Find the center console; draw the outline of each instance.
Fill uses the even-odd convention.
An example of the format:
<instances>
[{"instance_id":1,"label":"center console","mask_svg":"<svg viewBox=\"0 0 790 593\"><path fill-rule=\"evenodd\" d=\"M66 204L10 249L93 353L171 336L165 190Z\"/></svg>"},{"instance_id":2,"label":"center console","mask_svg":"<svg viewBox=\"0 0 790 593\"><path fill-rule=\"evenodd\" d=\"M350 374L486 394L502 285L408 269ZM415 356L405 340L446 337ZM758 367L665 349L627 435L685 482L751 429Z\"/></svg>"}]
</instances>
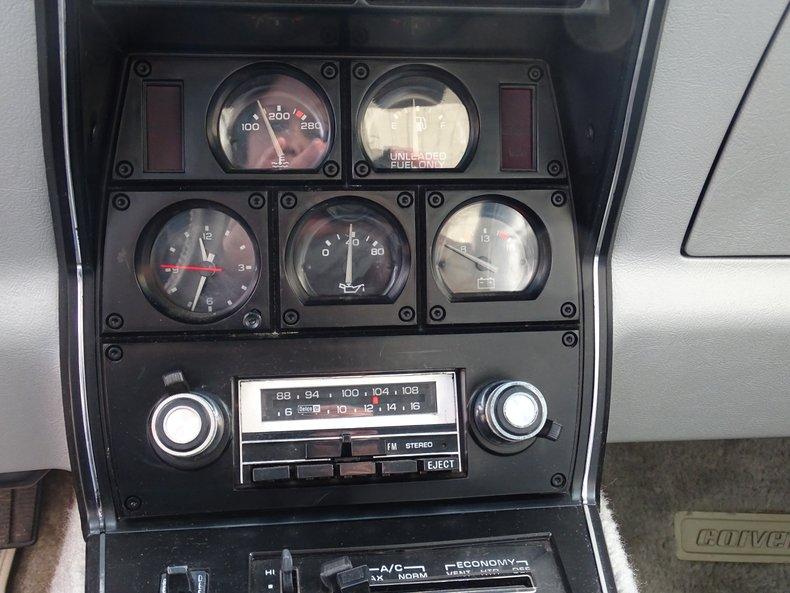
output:
<instances>
[{"instance_id":1,"label":"center console","mask_svg":"<svg viewBox=\"0 0 790 593\"><path fill-rule=\"evenodd\" d=\"M66 192L52 201L64 260L64 334L69 343L68 410L88 548L88 591L184 593L415 593L429 591L520 593L610 591L612 584L597 512L597 482L606 414L606 241L636 119L656 8L629 1L414 7L374 2L221 5L83 0L66 6L43 3L40 26L63 42L48 48L43 59L52 139L53 184Z\"/></svg>"}]
</instances>

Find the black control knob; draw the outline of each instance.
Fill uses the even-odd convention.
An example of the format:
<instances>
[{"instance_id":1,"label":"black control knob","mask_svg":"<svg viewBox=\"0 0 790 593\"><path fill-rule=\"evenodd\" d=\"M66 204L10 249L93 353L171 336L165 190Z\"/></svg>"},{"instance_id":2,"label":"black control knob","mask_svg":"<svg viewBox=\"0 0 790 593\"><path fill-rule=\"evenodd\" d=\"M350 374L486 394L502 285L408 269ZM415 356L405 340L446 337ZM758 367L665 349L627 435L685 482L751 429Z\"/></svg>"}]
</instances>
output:
<instances>
[{"instance_id":1,"label":"black control knob","mask_svg":"<svg viewBox=\"0 0 790 593\"><path fill-rule=\"evenodd\" d=\"M164 376L164 383L169 393L157 403L152 412L149 423L149 439L157 454L165 461L171 465L185 469L203 466L214 460L222 450L228 439L227 430L227 413L222 403L210 394L190 391L182 373L178 371Z\"/></svg>"},{"instance_id":2,"label":"black control knob","mask_svg":"<svg viewBox=\"0 0 790 593\"><path fill-rule=\"evenodd\" d=\"M472 409L472 418L473 426L483 445L496 452L509 453L520 451L527 447L538 437L544 437L555 441L561 429L560 425L548 419L548 408L545 398L539 389L531 383L523 381L506 380L492 383L479 390L473 398Z\"/></svg>"}]
</instances>

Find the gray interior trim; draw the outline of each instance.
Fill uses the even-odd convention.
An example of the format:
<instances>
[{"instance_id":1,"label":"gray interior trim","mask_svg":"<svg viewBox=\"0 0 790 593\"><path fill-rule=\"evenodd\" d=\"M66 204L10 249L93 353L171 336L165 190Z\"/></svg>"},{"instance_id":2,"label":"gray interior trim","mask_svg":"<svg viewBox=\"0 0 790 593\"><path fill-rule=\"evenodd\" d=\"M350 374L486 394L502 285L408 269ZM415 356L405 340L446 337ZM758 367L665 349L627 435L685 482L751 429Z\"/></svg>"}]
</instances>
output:
<instances>
[{"instance_id":1,"label":"gray interior trim","mask_svg":"<svg viewBox=\"0 0 790 593\"><path fill-rule=\"evenodd\" d=\"M787 82L790 78L790 20L786 14L776 31L742 103L712 171L685 245L685 254L693 256L790 256L790 134L790 107Z\"/></svg>"},{"instance_id":2,"label":"gray interior trim","mask_svg":"<svg viewBox=\"0 0 790 593\"><path fill-rule=\"evenodd\" d=\"M0 333L3 337L0 355L0 448L0 473L69 467L60 375L58 298L59 292L58 265L45 169L39 96L35 14L35 4L29 0L9 0L3 3L3 16L0 20L0 112L5 115L0 122L0 136L5 140L4 149L0 154L0 178L3 184L4 225L0 237L0 284L3 289L3 312L0 316Z\"/></svg>"},{"instance_id":3,"label":"gray interior trim","mask_svg":"<svg viewBox=\"0 0 790 593\"><path fill-rule=\"evenodd\" d=\"M785 0L696 0L669 2L639 147L621 214L612 258L613 356L609 441L632 441L780 436L790 434L790 350L786 346L790 327L790 259L717 259L687 258L680 253L685 231L711 166L734 113L765 48L787 4Z\"/></svg>"}]
</instances>

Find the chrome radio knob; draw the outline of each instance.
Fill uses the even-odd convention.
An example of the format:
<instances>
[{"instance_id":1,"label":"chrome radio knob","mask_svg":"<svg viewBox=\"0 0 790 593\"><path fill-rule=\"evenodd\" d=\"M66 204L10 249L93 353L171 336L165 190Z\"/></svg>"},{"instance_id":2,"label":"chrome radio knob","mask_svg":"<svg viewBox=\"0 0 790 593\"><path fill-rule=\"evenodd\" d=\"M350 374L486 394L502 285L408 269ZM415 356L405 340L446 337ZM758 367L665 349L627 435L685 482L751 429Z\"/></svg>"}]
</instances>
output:
<instances>
[{"instance_id":1,"label":"chrome radio knob","mask_svg":"<svg viewBox=\"0 0 790 593\"><path fill-rule=\"evenodd\" d=\"M535 437L545 437L555 441L562 427L548 418L548 408L545 398L539 389L532 384L524 381L505 380L492 383L480 389L473 398L472 409L473 428L486 446L498 452L514 452L528 446Z\"/></svg>"},{"instance_id":2,"label":"chrome radio knob","mask_svg":"<svg viewBox=\"0 0 790 593\"><path fill-rule=\"evenodd\" d=\"M190 392L182 373L177 372L164 376L165 384L170 394L162 398L155 406L150 417L148 431L150 442L159 457L170 465L183 468L199 467L213 461L222 450L228 439L226 432L227 422L224 406L214 396L204 393Z\"/></svg>"}]
</instances>

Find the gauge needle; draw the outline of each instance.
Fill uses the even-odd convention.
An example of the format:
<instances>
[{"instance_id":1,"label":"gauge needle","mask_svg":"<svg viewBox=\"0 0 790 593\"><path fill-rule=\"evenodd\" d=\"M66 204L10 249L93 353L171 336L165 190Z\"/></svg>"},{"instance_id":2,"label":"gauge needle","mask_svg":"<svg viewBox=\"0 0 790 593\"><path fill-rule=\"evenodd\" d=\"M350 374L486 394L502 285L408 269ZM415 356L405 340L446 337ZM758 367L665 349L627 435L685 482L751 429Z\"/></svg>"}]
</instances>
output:
<instances>
[{"instance_id":1,"label":"gauge needle","mask_svg":"<svg viewBox=\"0 0 790 593\"><path fill-rule=\"evenodd\" d=\"M208 255L202 238L199 238L199 242L201 253L201 255L202 261L208 261Z\"/></svg>"},{"instance_id":2,"label":"gauge needle","mask_svg":"<svg viewBox=\"0 0 790 593\"><path fill-rule=\"evenodd\" d=\"M419 137L417 127L417 121L416 99L412 99L412 116L413 114L412 123L412 148L415 153L419 152Z\"/></svg>"},{"instance_id":3,"label":"gauge needle","mask_svg":"<svg viewBox=\"0 0 790 593\"><path fill-rule=\"evenodd\" d=\"M498 267L486 261L475 256L465 252L458 248L448 243L446 246L448 248L452 251L464 257L469 260L494 273L498 273Z\"/></svg>"},{"instance_id":4,"label":"gauge needle","mask_svg":"<svg viewBox=\"0 0 790 593\"><path fill-rule=\"evenodd\" d=\"M351 285L353 278L353 259L352 255L353 239L353 224L350 224L348 234L349 239L348 240L347 254L345 276L345 285Z\"/></svg>"},{"instance_id":5,"label":"gauge needle","mask_svg":"<svg viewBox=\"0 0 790 593\"><path fill-rule=\"evenodd\" d=\"M191 311L194 311L205 284L207 276L201 275L199 282L194 299L192 304Z\"/></svg>"},{"instance_id":6,"label":"gauge needle","mask_svg":"<svg viewBox=\"0 0 790 593\"><path fill-rule=\"evenodd\" d=\"M261 112L263 116L265 125L266 127L271 141L280 160L285 154L282 149L270 123L266 109L261 104L260 100L257 100L257 103Z\"/></svg>"}]
</instances>

